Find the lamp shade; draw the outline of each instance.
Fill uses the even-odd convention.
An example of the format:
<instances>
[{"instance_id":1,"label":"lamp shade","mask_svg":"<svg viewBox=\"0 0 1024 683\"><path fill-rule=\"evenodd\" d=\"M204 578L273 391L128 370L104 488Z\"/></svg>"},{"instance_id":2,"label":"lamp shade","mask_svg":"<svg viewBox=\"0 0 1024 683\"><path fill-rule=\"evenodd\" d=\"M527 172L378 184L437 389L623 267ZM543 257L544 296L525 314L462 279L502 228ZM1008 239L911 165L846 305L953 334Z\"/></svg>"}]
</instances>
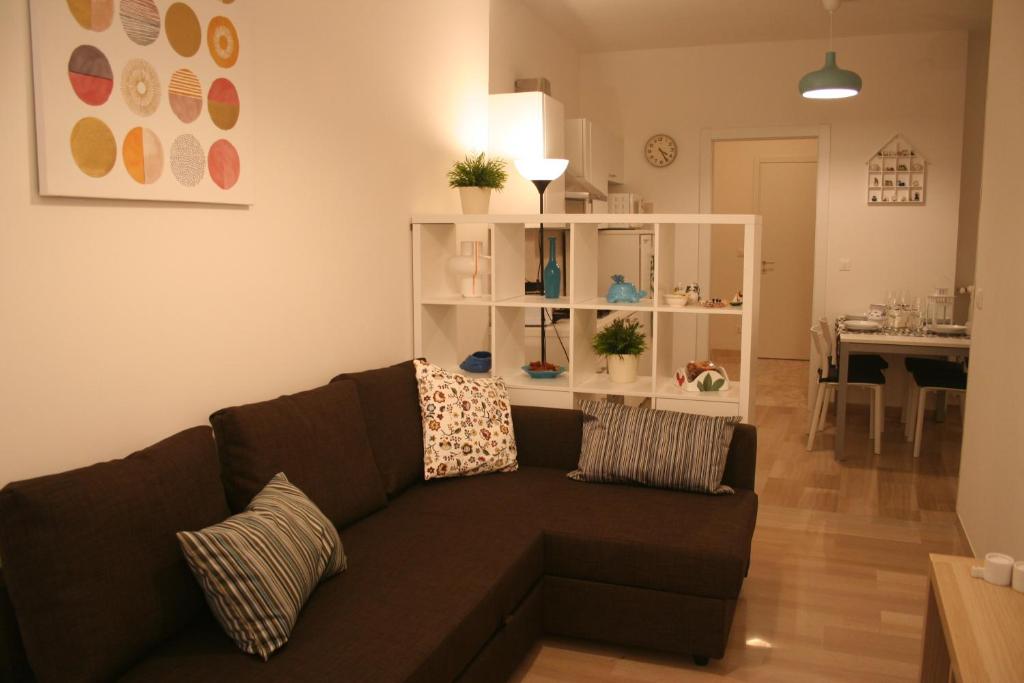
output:
<instances>
[{"instance_id":1,"label":"lamp shade","mask_svg":"<svg viewBox=\"0 0 1024 683\"><path fill-rule=\"evenodd\" d=\"M814 99L837 99L855 96L861 91L862 81L859 75L854 72L838 68L836 62L836 52L828 51L826 55L824 68L811 72L802 77L798 85L803 98Z\"/></svg>"},{"instance_id":2,"label":"lamp shade","mask_svg":"<svg viewBox=\"0 0 1024 683\"><path fill-rule=\"evenodd\" d=\"M525 178L532 181L552 181L560 177L565 171L569 162L565 159L543 158L536 158L532 159L516 159L514 163L518 172Z\"/></svg>"}]
</instances>

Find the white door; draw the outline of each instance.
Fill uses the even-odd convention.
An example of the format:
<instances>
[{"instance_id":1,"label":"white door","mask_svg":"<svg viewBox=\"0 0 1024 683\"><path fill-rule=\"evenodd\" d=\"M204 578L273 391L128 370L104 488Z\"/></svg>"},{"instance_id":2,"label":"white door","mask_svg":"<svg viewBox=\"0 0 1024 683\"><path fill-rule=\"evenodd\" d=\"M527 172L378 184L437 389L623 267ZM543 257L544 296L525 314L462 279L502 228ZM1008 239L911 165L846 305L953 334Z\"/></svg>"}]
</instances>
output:
<instances>
[{"instance_id":1,"label":"white door","mask_svg":"<svg viewBox=\"0 0 1024 683\"><path fill-rule=\"evenodd\" d=\"M762 159L758 161L755 173L755 213L762 214L763 221L761 300L758 357L807 360L809 356L809 336L813 283L817 172L817 162L805 158L783 159Z\"/></svg>"}]
</instances>

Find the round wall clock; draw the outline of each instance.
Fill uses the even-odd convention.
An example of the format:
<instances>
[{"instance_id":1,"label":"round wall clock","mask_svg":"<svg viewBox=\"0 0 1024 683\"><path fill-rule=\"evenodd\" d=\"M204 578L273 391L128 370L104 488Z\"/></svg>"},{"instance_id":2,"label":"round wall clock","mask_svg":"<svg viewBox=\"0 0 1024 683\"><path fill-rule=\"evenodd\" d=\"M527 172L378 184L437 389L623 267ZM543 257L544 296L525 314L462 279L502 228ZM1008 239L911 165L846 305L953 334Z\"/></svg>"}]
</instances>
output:
<instances>
[{"instance_id":1,"label":"round wall clock","mask_svg":"<svg viewBox=\"0 0 1024 683\"><path fill-rule=\"evenodd\" d=\"M670 165L676 158L678 151L677 145L674 139L668 135L664 134L656 134L649 138L644 147L645 157L650 164L656 167L664 167Z\"/></svg>"}]
</instances>

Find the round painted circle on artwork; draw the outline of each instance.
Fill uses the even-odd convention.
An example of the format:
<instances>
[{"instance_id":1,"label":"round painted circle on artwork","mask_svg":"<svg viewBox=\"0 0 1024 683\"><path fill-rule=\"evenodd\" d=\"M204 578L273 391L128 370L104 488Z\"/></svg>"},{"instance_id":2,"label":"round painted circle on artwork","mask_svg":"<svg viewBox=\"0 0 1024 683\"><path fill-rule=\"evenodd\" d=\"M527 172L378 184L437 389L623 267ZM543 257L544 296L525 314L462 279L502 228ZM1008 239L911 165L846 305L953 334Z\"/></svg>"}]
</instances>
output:
<instances>
[{"instance_id":1,"label":"round painted circle on artwork","mask_svg":"<svg viewBox=\"0 0 1024 683\"><path fill-rule=\"evenodd\" d=\"M109 62L104 54L96 47L89 45L79 45L71 54L68 64L68 75L72 88L81 101L89 105L98 106L106 103L113 89L113 73Z\"/></svg>"},{"instance_id":2,"label":"round painted circle on artwork","mask_svg":"<svg viewBox=\"0 0 1024 683\"><path fill-rule=\"evenodd\" d=\"M130 110L134 113L141 116L148 116L154 113L160 105L161 89L159 78L155 70L147 61L140 59L132 59L126 63L122 71L121 80L121 92Z\"/></svg>"},{"instance_id":3,"label":"round painted circle on artwork","mask_svg":"<svg viewBox=\"0 0 1024 683\"><path fill-rule=\"evenodd\" d=\"M80 26L88 30L99 31L104 31L110 27L113 21L114 7L113 0L66 0L71 13Z\"/></svg>"},{"instance_id":4,"label":"round painted circle on artwork","mask_svg":"<svg viewBox=\"0 0 1024 683\"><path fill-rule=\"evenodd\" d=\"M207 40L210 53L216 64L223 68L231 68L237 62L239 54L239 39L237 31L234 25L228 18L221 16L215 16L209 23L207 31Z\"/></svg>"},{"instance_id":5,"label":"round painted circle on artwork","mask_svg":"<svg viewBox=\"0 0 1024 683\"><path fill-rule=\"evenodd\" d=\"M236 88L230 80L223 78L217 78L211 85L207 97L207 105L211 119L216 126L224 130L229 130L236 125L240 112L240 99Z\"/></svg>"},{"instance_id":6,"label":"round painted circle on artwork","mask_svg":"<svg viewBox=\"0 0 1024 683\"><path fill-rule=\"evenodd\" d=\"M236 149L228 140L220 139L213 144L209 150L207 164L211 178L218 187L227 190L235 185L240 175L240 159Z\"/></svg>"},{"instance_id":7,"label":"round painted circle on artwork","mask_svg":"<svg viewBox=\"0 0 1024 683\"><path fill-rule=\"evenodd\" d=\"M190 6L182 2L175 2L168 9L165 15L165 33L172 48L175 52L184 57L190 57L196 54L202 44L202 32L201 25L195 13Z\"/></svg>"},{"instance_id":8,"label":"round painted circle on artwork","mask_svg":"<svg viewBox=\"0 0 1024 683\"><path fill-rule=\"evenodd\" d=\"M125 167L131 177L141 184L151 184L157 181L162 173L164 162L163 147L157 135L151 130L140 127L135 127L129 131L125 137L122 147L122 159Z\"/></svg>"},{"instance_id":9,"label":"round painted circle on artwork","mask_svg":"<svg viewBox=\"0 0 1024 683\"><path fill-rule=\"evenodd\" d=\"M160 13L153 0L120 0L120 16L123 28L130 40L139 45L146 46L156 41L159 36L161 24Z\"/></svg>"},{"instance_id":10,"label":"round painted circle on artwork","mask_svg":"<svg viewBox=\"0 0 1024 683\"><path fill-rule=\"evenodd\" d=\"M201 84L197 76L191 70L182 68L172 74L168 87L168 98L171 109L180 120L185 123L192 123L201 114L203 105Z\"/></svg>"},{"instance_id":11,"label":"round painted circle on artwork","mask_svg":"<svg viewBox=\"0 0 1024 683\"><path fill-rule=\"evenodd\" d=\"M96 178L102 177L108 174L115 164L117 152L117 144L113 134L108 125L96 117L86 117L79 120L72 129L70 140L70 146L73 159L80 170L88 176Z\"/></svg>"},{"instance_id":12,"label":"round painted circle on artwork","mask_svg":"<svg viewBox=\"0 0 1024 683\"><path fill-rule=\"evenodd\" d=\"M184 134L177 137L171 145L170 154L170 165L172 173L177 181L185 187L193 187L199 184L205 175L206 157L202 146L196 137L191 134Z\"/></svg>"}]
</instances>

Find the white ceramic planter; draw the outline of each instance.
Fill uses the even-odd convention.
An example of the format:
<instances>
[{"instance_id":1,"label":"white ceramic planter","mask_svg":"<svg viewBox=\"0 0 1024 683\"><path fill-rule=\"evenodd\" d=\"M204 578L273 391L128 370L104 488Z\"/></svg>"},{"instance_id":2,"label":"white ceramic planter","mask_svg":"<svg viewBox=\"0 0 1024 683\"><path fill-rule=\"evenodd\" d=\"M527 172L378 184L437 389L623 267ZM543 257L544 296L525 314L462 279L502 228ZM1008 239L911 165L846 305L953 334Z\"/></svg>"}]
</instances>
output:
<instances>
[{"instance_id":1,"label":"white ceramic planter","mask_svg":"<svg viewBox=\"0 0 1024 683\"><path fill-rule=\"evenodd\" d=\"M637 378L638 364L639 356L633 355L619 356L613 355L607 357L608 365L609 378L613 383L626 384L635 382Z\"/></svg>"},{"instance_id":2,"label":"white ceramic planter","mask_svg":"<svg viewBox=\"0 0 1024 683\"><path fill-rule=\"evenodd\" d=\"M491 193L491 188L471 187L460 187L459 190L463 213L466 214L487 214L489 210L489 200Z\"/></svg>"},{"instance_id":3,"label":"white ceramic planter","mask_svg":"<svg viewBox=\"0 0 1024 683\"><path fill-rule=\"evenodd\" d=\"M485 293L485 284L490 271L490 257L483 255L483 244L479 241L462 241L460 245L460 254L449 259L448 267L459 279L460 292L464 298L478 298Z\"/></svg>"}]
</instances>

